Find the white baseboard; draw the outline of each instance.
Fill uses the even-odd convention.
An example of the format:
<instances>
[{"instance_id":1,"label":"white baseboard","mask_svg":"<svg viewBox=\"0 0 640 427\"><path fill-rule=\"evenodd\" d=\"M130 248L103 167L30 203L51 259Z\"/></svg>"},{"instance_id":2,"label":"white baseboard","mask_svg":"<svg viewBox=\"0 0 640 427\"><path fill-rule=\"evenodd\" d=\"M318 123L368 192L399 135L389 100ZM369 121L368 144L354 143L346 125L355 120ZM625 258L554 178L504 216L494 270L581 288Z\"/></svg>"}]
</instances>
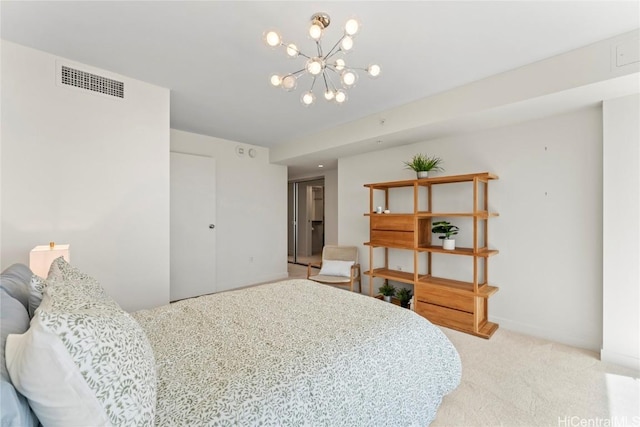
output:
<instances>
[{"instance_id":1,"label":"white baseboard","mask_svg":"<svg viewBox=\"0 0 640 427\"><path fill-rule=\"evenodd\" d=\"M286 271L284 272L268 275L260 276L252 280L252 284L255 284L271 282L285 280L289 279L288 278L288 272ZM249 284L248 284L244 286L251 285Z\"/></svg>"},{"instance_id":2,"label":"white baseboard","mask_svg":"<svg viewBox=\"0 0 640 427\"><path fill-rule=\"evenodd\" d=\"M219 292L229 291L233 290L246 288L258 285L277 281L286 280L288 279L288 272L259 276L253 279L249 282L246 282L237 284L233 284L225 288L217 290Z\"/></svg>"},{"instance_id":3,"label":"white baseboard","mask_svg":"<svg viewBox=\"0 0 640 427\"><path fill-rule=\"evenodd\" d=\"M600 352L600 356L602 361L615 364L629 368L634 370L640 374L640 359L636 356L632 356L606 350L603 348Z\"/></svg>"},{"instance_id":4,"label":"white baseboard","mask_svg":"<svg viewBox=\"0 0 640 427\"><path fill-rule=\"evenodd\" d=\"M586 349L598 352L599 351L600 343L594 343L587 339L578 337L558 330L552 330L540 328L533 325L525 324L507 319L493 316L489 316L489 320L499 324L500 328L529 335L579 348Z\"/></svg>"}]
</instances>

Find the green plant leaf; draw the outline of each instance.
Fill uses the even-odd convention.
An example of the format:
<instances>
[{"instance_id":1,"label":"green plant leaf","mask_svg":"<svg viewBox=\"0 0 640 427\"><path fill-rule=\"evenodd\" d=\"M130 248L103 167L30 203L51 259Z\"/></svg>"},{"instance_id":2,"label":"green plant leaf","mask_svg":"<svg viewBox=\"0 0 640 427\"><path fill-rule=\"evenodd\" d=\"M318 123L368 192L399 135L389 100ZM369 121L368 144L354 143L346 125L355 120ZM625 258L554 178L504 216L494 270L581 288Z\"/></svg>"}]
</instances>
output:
<instances>
[{"instance_id":1,"label":"green plant leaf","mask_svg":"<svg viewBox=\"0 0 640 427\"><path fill-rule=\"evenodd\" d=\"M417 172L422 171L441 171L445 170L439 165L443 162L441 158L434 156L429 156L422 154L417 154L409 161L405 161L403 162L406 166L407 169L411 169Z\"/></svg>"}]
</instances>

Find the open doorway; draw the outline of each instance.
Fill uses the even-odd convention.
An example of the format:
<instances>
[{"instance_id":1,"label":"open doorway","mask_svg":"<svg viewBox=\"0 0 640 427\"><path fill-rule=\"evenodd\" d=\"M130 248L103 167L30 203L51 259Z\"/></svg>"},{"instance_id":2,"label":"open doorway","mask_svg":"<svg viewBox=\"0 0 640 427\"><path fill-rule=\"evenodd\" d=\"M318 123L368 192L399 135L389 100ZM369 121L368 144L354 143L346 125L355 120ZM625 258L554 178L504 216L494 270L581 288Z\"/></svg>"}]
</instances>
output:
<instances>
[{"instance_id":1,"label":"open doorway","mask_svg":"<svg viewBox=\"0 0 640 427\"><path fill-rule=\"evenodd\" d=\"M308 180L294 181L288 183L288 262L305 265L312 263L319 263L324 245L324 215L325 201L324 178Z\"/></svg>"}]
</instances>

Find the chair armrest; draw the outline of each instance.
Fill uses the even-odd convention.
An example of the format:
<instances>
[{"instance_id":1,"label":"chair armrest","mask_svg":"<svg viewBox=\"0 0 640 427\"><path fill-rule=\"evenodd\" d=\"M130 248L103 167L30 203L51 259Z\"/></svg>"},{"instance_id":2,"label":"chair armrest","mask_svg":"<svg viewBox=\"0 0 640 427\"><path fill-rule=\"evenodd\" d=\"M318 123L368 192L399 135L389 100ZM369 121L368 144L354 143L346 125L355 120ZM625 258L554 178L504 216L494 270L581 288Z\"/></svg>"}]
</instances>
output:
<instances>
[{"instance_id":1,"label":"chair armrest","mask_svg":"<svg viewBox=\"0 0 640 427\"><path fill-rule=\"evenodd\" d=\"M310 263L308 264L307 275L307 280L311 275L311 269L312 267L320 269L321 267L321 262L320 264L316 264Z\"/></svg>"},{"instance_id":2,"label":"chair armrest","mask_svg":"<svg viewBox=\"0 0 640 427\"><path fill-rule=\"evenodd\" d=\"M353 264L351 267L351 272L352 276L354 275L356 270L358 270L359 273L360 271L360 264Z\"/></svg>"}]
</instances>

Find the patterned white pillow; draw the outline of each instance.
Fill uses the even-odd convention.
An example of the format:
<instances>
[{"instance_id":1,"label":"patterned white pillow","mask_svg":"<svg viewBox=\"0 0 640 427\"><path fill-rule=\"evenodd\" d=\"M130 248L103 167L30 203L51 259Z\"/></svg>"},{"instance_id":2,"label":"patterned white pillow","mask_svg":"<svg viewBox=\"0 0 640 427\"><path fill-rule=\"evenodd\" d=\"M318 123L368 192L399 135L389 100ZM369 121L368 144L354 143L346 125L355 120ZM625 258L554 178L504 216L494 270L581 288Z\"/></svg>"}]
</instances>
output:
<instances>
[{"instance_id":1,"label":"patterned white pillow","mask_svg":"<svg viewBox=\"0 0 640 427\"><path fill-rule=\"evenodd\" d=\"M34 411L43 425L121 425L142 426L153 425L156 405L156 373L153 352L145 334L137 322L107 295L96 281L85 275L74 279L51 280L38 311L32 321L31 327L25 334L8 336L6 347L6 362L12 381L20 392L27 397Z\"/></svg>"},{"instance_id":2,"label":"patterned white pillow","mask_svg":"<svg viewBox=\"0 0 640 427\"><path fill-rule=\"evenodd\" d=\"M53 281L62 281L67 280L76 281L81 280L92 283L99 284L96 280L72 266L61 256L53 260L46 279L33 274L29 286L29 304L28 309L30 318L32 318L36 310L41 303L45 288Z\"/></svg>"},{"instance_id":3,"label":"patterned white pillow","mask_svg":"<svg viewBox=\"0 0 640 427\"><path fill-rule=\"evenodd\" d=\"M29 286L29 294L28 307L29 317L32 318L36 310L41 303L43 296L44 290L48 285L48 281L34 274L33 274L30 281Z\"/></svg>"},{"instance_id":4,"label":"patterned white pillow","mask_svg":"<svg viewBox=\"0 0 640 427\"><path fill-rule=\"evenodd\" d=\"M70 281L75 282L79 281L88 282L96 284L99 284L97 280L76 268L67 262L61 255L53 261L50 267L47 278L48 281Z\"/></svg>"}]
</instances>

